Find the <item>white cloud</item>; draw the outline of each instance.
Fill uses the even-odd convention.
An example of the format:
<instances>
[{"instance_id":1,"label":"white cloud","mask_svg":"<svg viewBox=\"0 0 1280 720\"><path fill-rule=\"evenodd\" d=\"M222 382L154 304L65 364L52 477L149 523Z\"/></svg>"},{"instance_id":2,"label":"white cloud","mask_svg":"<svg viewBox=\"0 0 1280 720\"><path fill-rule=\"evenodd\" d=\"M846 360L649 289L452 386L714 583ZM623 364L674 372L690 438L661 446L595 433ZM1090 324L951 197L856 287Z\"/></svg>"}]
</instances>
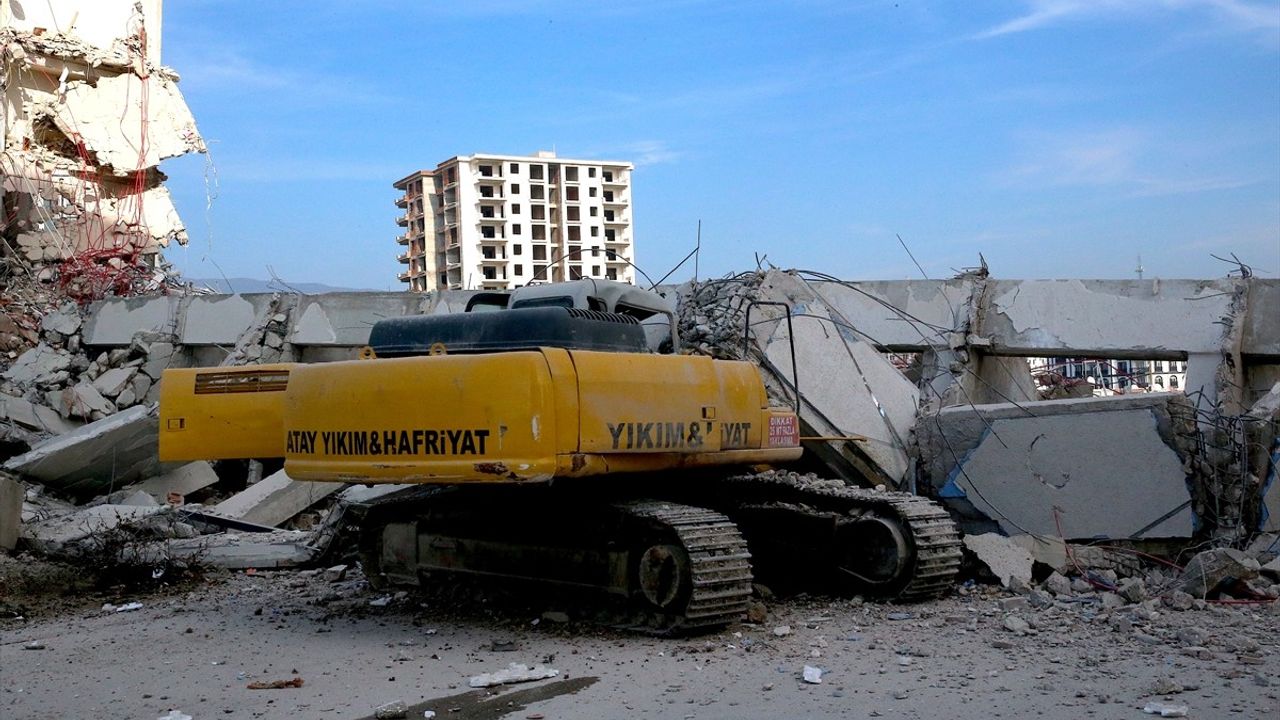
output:
<instances>
[{"instance_id":1,"label":"white cloud","mask_svg":"<svg viewBox=\"0 0 1280 720\"><path fill-rule=\"evenodd\" d=\"M1250 33L1264 32L1270 35L1280 30L1280 9L1270 4L1261 4L1240 0L1027 0L1028 9L1026 13L975 34L973 39L985 39L1045 28L1063 22L1093 18L1146 17L1162 13L1194 13L1204 17L1228 30Z\"/></svg>"},{"instance_id":2,"label":"white cloud","mask_svg":"<svg viewBox=\"0 0 1280 720\"><path fill-rule=\"evenodd\" d=\"M1036 133L1023 137L1018 161L997 175L1006 183L1055 187L1106 187L1137 197L1173 195L1225 190L1254 184L1257 180L1224 175L1213 172L1195 173L1183 169L1187 158L1198 153L1185 144L1156 137L1151 133L1130 126L1090 132Z\"/></svg>"}]
</instances>

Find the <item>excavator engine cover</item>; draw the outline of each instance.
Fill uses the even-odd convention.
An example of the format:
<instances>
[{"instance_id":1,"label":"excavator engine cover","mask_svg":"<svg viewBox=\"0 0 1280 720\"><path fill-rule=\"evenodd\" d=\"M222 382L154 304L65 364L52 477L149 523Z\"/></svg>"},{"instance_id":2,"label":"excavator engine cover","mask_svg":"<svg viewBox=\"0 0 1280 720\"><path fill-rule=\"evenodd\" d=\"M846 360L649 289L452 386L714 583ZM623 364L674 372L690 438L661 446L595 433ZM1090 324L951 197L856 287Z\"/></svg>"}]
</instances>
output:
<instances>
[{"instance_id":1,"label":"excavator engine cover","mask_svg":"<svg viewBox=\"0 0 1280 720\"><path fill-rule=\"evenodd\" d=\"M490 352L551 347L578 350L647 353L646 336L638 320L628 315L576 308L554 306L459 314L392 318L379 321L372 327L369 343L378 357L403 357L429 354L432 347L442 345L449 354Z\"/></svg>"}]
</instances>

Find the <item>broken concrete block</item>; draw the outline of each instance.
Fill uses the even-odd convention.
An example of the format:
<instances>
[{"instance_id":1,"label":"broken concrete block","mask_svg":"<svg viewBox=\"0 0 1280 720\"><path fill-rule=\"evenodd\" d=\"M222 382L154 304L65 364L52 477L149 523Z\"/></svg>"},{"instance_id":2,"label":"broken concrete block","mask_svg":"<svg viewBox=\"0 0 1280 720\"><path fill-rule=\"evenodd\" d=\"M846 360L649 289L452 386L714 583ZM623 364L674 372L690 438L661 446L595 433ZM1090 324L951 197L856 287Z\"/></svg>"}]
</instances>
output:
<instances>
[{"instance_id":1,"label":"broken concrete block","mask_svg":"<svg viewBox=\"0 0 1280 720\"><path fill-rule=\"evenodd\" d=\"M154 383L152 379L143 372L138 372L133 378L131 390L135 398L140 401L146 399Z\"/></svg>"},{"instance_id":2,"label":"broken concrete block","mask_svg":"<svg viewBox=\"0 0 1280 720\"><path fill-rule=\"evenodd\" d=\"M55 411L50 408L32 403L22 398L0 394L0 421L6 420L36 431L57 434L68 432L78 425L64 419Z\"/></svg>"},{"instance_id":3,"label":"broken concrete block","mask_svg":"<svg viewBox=\"0 0 1280 720\"><path fill-rule=\"evenodd\" d=\"M14 384L25 385L33 383L40 379L68 369L71 365L72 359L71 355L65 351L53 348L42 343L21 354L10 368L0 376Z\"/></svg>"},{"instance_id":4,"label":"broken concrete block","mask_svg":"<svg viewBox=\"0 0 1280 720\"><path fill-rule=\"evenodd\" d=\"M847 328L850 324L837 316L796 277L774 271L759 287L763 299L787 303L805 314L793 320L795 361L801 390L807 403L801 406L801 420L815 428L826 428L819 435L847 436L856 434L869 440L856 443L856 452L876 467L876 471L861 473L872 479L879 473L895 486L903 482L909 463L906 441L916 420L920 391L872 345ZM790 383L792 368L792 341L786 323L779 322L763 344L769 364L782 382Z\"/></svg>"},{"instance_id":5,"label":"broken concrete block","mask_svg":"<svg viewBox=\"0 0 1280 720\"><path fill-rule=\"evenodd\" d=\"M1003 586L1010 587L1012 582L1019 582L1024 586L1030 583L1032 576L1033 559L1030 553L1007 537L994 533L988 533L977 535L967 535L963 537L964 544L1000 581Z\"/></svg>"},{"instance_id":6,"label":"broken concrete block","mask_svg":"<svg viewBox=\"0 0 1280 720\"><path fill-rule=\"evenodd\" d=\"M129 386L134 376L137 372L136 368L119 367L108 370L93 381L92 386L102 395L108 398L115 398Z\"/></svg>"},{"instance_id":7,"label":"broken concrete block","mask_svg":"<svg viewBox=\"0 0 1280 720\"><path fill-rule=\"evenodd\" d=\"M1044 582L1045 589L1058 596L1068 596L1073 594L1073 592L1070 580L1055 570Z\"/></svg>"},{"instance_id":8,"label":"broken concrete block","mask_svg":"<svg viewBox=\"0 0 1280 720\"><path fill-rule=\"evenodd\" d=\"M83 381L73 387L64 389L57 397L59 402L58 408L59 412L67 417L78 418L91 418L95 412L105 416L116 412L116 406L104 397L92 384Z\"/></svg>"},{"instance_id":9,"label":"broken concrete block","mask_svg":"<svg viewBox=\"0 0 1280 720\"><path fill-rule=\"evenodd\" d=\"M41 322L41 329L47 332L56 332L65 336L71 336L79 331L82 320L77 306L73 301L62 305L59 309L44 316Z\"/></svg>"},{"instance_id":10,"label":"broken concrete block","mask_svg":"<svg viewBox=\"0 0 1280 720\"><path fill-rule=\"evenodd\" d=\"M156 471L158 467L158 416L154 407L136 406L127 410L41 442L26 453L6 461L2 467L16 474L34 479L47 486L65 493L87 498L104 493L110 486L121 487Z\"/></svg>"},{"instance_id":11,"label":"broken concrete block","mask_svg":"<svg viewBox=\"0 0 1280 720\"><path fill-rule=\"evenodd\" d=\"M1248 580L1258 576L1261 567L1256 560L1247 556L1244 552L1231 548L1217 548L1199 553L1186 565L1180 578L1182 590L1196 598L1204 598L1226 579Z\"/></svg>"},{"instance_id":12,"label":"broken concrete block","mask_svg":"<svg viewBox=\"0 0 1280 720\"><path fill-rule=\"evenodd\" d=\"M217 514L263 525L278 526L317 502L342 489L343 483L296 481L292 479L282 470L264 479L217 505L214 510Z\"/></svg>"},{"instance_id":13,"label":"broken concrete block","mask_svg":"<svg viewBox=\"0 0 1280 720\"><path fill-rule=\"evenodd\" d=\"M151 344L148 351L147 360L141 371L153 380L160 380L164 369L171 367L175 350L174 344L166 342L157 342ZM146 393L140 393L140 397Z\"/></svg>"},{"instance_id":14,"label":"broken concrete block","mask_svg":"<svg viewBox=\"0 0 1280 720\"><path fill-rule=\"evenodd\" d=\"M16 545L22 523L23 508L25 489L22 484L15 479L5 474L0 473L0 550L13 550Z\"/></svg>"},{"instance_id":15,"label":"broken concrete block","mask_svg":"<svg viewBox=\"0 0 1280 720\"><path fill-rule=\"evenodd\" d=\"M1010 536L1010 540L1027 550L1036 562L1047 566L1059 573L1064 573L1073 566L1068 556L1066 543L1059 539L1023 534Z\"/></svg>"},{"instance_id":16,"label":"broken concrete block","mask_svg":"<svg viewBox=\"0 0 1280 720\"><path fill-rule=\"evenodd\" d=\"M181 496L186 496L216 483L219 479L209 462L195 461L181 466L166 473L149 478L134 486L137 489L148 493L159 502L166 502L171 492Z\"/></svg>"}]
</instances>

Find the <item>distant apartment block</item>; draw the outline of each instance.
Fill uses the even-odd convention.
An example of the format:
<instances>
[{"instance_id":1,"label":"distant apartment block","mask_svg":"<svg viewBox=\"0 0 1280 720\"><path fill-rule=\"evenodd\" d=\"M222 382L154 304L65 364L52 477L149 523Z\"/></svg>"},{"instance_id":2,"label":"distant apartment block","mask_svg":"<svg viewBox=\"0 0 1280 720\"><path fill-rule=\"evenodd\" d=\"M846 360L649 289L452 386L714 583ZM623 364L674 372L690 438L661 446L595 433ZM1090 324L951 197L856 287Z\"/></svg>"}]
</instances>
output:
<instances>
[{"instance_id":1,"label":"distant apartment block","mask_svg":"<svg viewBox=\"0 0 1280 720\"><path fill-rule=\"evenodd\" d=\"M405 212L396 221L405 230L396 240L407 249L397 259L409 267L398 275L411 291L423 292L441 289L505 289L546 282L592 278L634 282L634 244L631 193L632 163L560 158L546 151L530 156L476 154L449 158L434 169L416 172L392 184L403 193L394 203Z\"/></svg>"}]
</instances>

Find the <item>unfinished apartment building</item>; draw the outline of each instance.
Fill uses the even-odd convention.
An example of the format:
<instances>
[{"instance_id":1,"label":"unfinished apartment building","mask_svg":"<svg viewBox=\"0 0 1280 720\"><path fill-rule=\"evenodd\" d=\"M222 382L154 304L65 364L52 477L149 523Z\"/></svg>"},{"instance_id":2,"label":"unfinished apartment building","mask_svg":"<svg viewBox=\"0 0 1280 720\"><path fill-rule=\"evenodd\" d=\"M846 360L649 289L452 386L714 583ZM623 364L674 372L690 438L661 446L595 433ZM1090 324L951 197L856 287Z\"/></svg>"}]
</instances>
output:
<instances>
[{"instance_id":1,"label":"unfinished apartment building","mask_svg":"<svg viewBox=\"0 0 1280 720\"><path fill-rule=\"evenodd\" d=\"M631 193L632 163L558 158L554 152L543 151L531 156L477 154L450 158L431 170L421 170L393 183L403 194L395 202L405 212L396 221L405 230L396 240L406 248L397 259L408 267L398 275L414 292L469 289L506 289L531 284L588 278L634 281L634 244Z\"/></svg>"}]
</instances>

